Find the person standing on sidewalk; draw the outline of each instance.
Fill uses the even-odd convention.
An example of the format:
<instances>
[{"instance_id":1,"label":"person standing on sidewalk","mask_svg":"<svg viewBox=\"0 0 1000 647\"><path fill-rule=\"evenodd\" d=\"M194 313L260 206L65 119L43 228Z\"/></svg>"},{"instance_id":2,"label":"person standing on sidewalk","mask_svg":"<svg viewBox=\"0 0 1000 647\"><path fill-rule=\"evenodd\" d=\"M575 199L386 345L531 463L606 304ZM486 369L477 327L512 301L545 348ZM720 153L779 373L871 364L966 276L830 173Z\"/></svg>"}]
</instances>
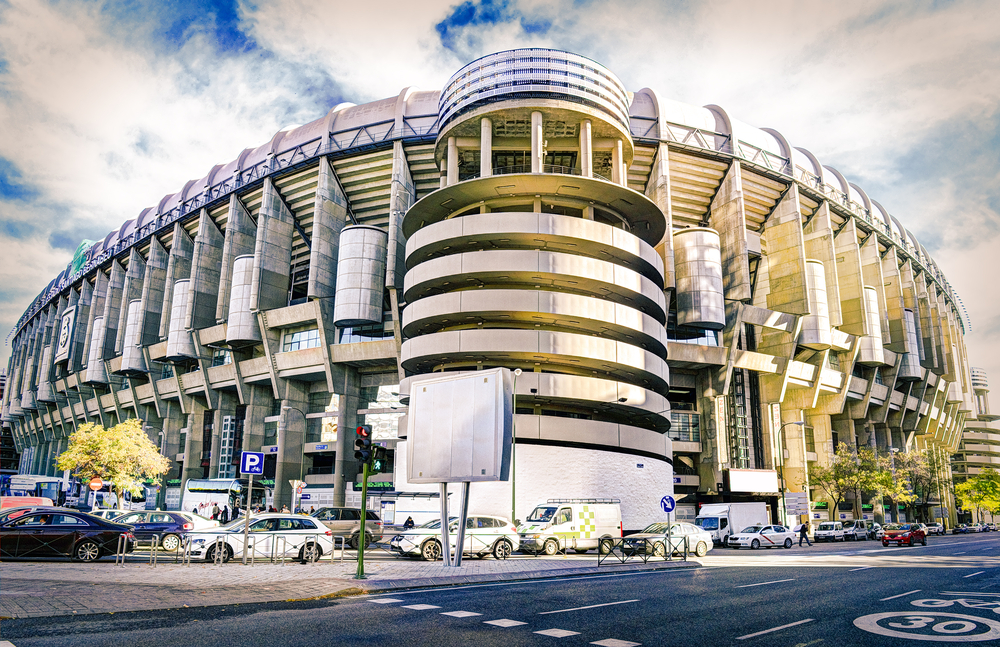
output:
<instances>
[{"instance_id":1,"label":"person standing on sidewalk","mask_svg":"<svg viewBox=\"0 0 1000 647\"><path fill-rule=\"evenodd\" d=\"M803 523L799 525L799 545L801 548L803 539L804 539L809 547L813 546L808 536L808 524Z\"/></svg>"}]
</instances>

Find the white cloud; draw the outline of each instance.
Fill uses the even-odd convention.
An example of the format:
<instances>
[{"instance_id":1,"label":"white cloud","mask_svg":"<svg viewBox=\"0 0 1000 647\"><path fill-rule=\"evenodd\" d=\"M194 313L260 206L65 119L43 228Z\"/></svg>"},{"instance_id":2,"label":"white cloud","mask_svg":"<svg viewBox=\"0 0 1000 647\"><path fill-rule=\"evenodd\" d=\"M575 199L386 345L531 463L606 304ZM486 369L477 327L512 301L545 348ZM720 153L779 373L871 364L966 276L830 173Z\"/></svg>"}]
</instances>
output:
<instances>
[{"instance_id":1,"label":"white cloud","mask_svg":"<svg viewBox=\"0 0 1000 647\"><path fill-rule=\"evenodd\" d=\"M205 25L172 43L157 41L158 24L123 25L106 5L76 1L12 0L0 7L0 156L13 162L39 197L27 203L0 200L0 220L35 222L40 230L26 238L1 233L0 332L6 333L28 303L69 259L69 253L48 243L53 230L101 235L250 146L265 142L280 127L317 118L338 99L358 103L396 95L406 85L435 90L466 61L492 51L527 46L557 47L592 57L619 74L630 88L653 87L661 96L700 105L717 103L742 122L780 130L793 145L805 147L857 183L935 249L935 258L966 302L974 321L1000 322L1000 313L983 294L978 272L998 261L1000 176L995 129L1000 117L1000 23L991 2L844 2L836 4L797 1L680 3L543 0L512 2L506 9L507 22L451 27L455 48L445 48L435 28L459 1L334 3L288 0L240 6L241 27L258 48L219 54ZM967 339L972 363L990 369L988 358L1000 357L1000 333L980 337L975 330ZM552 28L529 35L521 31L520 15L536 25L550 20Z\"/></svg>"}]
</instances>

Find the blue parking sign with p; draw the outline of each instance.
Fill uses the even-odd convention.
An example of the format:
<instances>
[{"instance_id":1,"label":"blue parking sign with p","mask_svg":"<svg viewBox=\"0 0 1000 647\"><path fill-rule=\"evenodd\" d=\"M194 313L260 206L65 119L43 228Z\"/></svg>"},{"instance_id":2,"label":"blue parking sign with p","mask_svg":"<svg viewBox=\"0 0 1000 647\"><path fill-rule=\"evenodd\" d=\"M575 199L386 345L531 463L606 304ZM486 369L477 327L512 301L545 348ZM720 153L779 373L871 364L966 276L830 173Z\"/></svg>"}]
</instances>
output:
<instances>
[{"instance_id":1,"label":"blue parking sign with p","mask_svg":"<svg viewBox=\"0 0 1000 647\"><path fill-rule=\"evenodd\" d=\"M262 475L264 466L264 454L261 452L252 452L244 451L241 453L240 468L240 474L249 474Z\"/></svg>"}]
</instances>

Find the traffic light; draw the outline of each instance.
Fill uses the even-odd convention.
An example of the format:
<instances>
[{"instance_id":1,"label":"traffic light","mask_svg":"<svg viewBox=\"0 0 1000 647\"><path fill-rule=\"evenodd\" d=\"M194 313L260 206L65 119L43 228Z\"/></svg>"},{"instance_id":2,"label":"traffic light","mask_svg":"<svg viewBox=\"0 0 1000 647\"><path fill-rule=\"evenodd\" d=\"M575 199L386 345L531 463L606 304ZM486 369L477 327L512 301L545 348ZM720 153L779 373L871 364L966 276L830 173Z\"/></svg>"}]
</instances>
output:
<instances>
[{"instance_id":1,"label":"traffic light","mask_svg":"<svg viewBox=\"0 0 1000 647\"><path fill-rule=\"evenodd\" d=\"M369 463L373 456L371 434L371 427L368 425L362 425L357 427L356 431L357 437L355 441L355 458L362 463Z\"/></svg>"},{"instance_id":2,"label":"traffic light","mask_svg":"<svg viewBox=\"0 0 1000 647\"><path fill-rule=\"evenodd\" d=\"M386 448L381 446L373 446L373 455L371 467L373 473L382 473L387 451Z\"/></svg>"}]
</instances>

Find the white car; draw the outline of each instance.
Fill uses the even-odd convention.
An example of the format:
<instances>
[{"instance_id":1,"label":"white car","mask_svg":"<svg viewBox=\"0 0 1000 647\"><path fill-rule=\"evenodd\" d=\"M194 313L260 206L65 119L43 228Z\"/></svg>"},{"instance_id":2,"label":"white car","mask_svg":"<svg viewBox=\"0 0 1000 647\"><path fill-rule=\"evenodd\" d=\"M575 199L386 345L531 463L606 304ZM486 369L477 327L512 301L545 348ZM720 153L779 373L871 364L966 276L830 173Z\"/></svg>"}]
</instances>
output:
<instances>
[{"instance_id":1,"label":"white car","mask_svg":"<svg viewBox=\"0 0 1000 647\"><path fill-rule=\"evenodd\" d=\"M791 549L796 536L795 532L781 525L756 525L745 528L738 533L730 536L729 541L729 546L736 549L742 546L746 546L752 549L782 547L786 549Z\"/></svg>"},{"instance_id":2,"label":"white car","mask_svg":"<svg viewBox=\"0 0 1000 647\"><path fill-rule=\"evenodd\" d=\"M252 516L250 521L248 558L266 559L273 555L280 557L294 557L303 562L313 560L333 551L332 532L315 519L302 515L269 513ZM189 532L192 559L215 560L217 543L222 545L221 561L226 562L234 558L242 558L244 554L244 542L245 522L242 518L221 527Z\"/></svg>"},{"instance_id":3,"label":"white car","mask_svg":"<svg viewBox=\"0 0 1000 647\"><path fill-rule=\"evenodd\" d=\"M626 554L649 553L659 557L665 556L668 543L673 549L673 553L682 554L686 551L700 557L704 557L713 546L712 534L701 527L689 523L677 522L672 524L665 522L657 522L648 526L641 532L626 536L623 540L623 544Z\"/></svg>"},{"instance_id":4,"label":"white car","mask_svg":"<svg viewBox=\"0 0 1000 647\"><path fill-rule=\"evenodd\" d=\"M131 511L118 509L101 509L97 510L88 511L88 514L110 521L111 521L128 513Z\"/></svg>"},{"instance_id":5,"label":"white car","mask_svg":"<svg viewBox=\"0 0 1000 647\"><path fill-rule=\"evenodd\" d=\"M464 535L463 554L474 555L481 557L491 553L496 559L506 559L512 552L520 548L520 537L517 530L506 518L483 515L468 516ZM403 555L418 556L430 561L440 559L442 554L440 520L433 520L419 527L404 531L392 537L389 544L391 550ZM458 527L458 518L452 517L449 524L450 538L454 542Z\"/></svg>"},{"instance_id":6,"label":"white car","mask_svg":"<svg viewBox=\"0 0 1000 647\"><path fill-rule=\"evenodd\" d=\"M821 522L814 533L814 542L827 541L846 541L846 538L842 523L838 521L836 522Z\"/></svg>"}]
</instances>

